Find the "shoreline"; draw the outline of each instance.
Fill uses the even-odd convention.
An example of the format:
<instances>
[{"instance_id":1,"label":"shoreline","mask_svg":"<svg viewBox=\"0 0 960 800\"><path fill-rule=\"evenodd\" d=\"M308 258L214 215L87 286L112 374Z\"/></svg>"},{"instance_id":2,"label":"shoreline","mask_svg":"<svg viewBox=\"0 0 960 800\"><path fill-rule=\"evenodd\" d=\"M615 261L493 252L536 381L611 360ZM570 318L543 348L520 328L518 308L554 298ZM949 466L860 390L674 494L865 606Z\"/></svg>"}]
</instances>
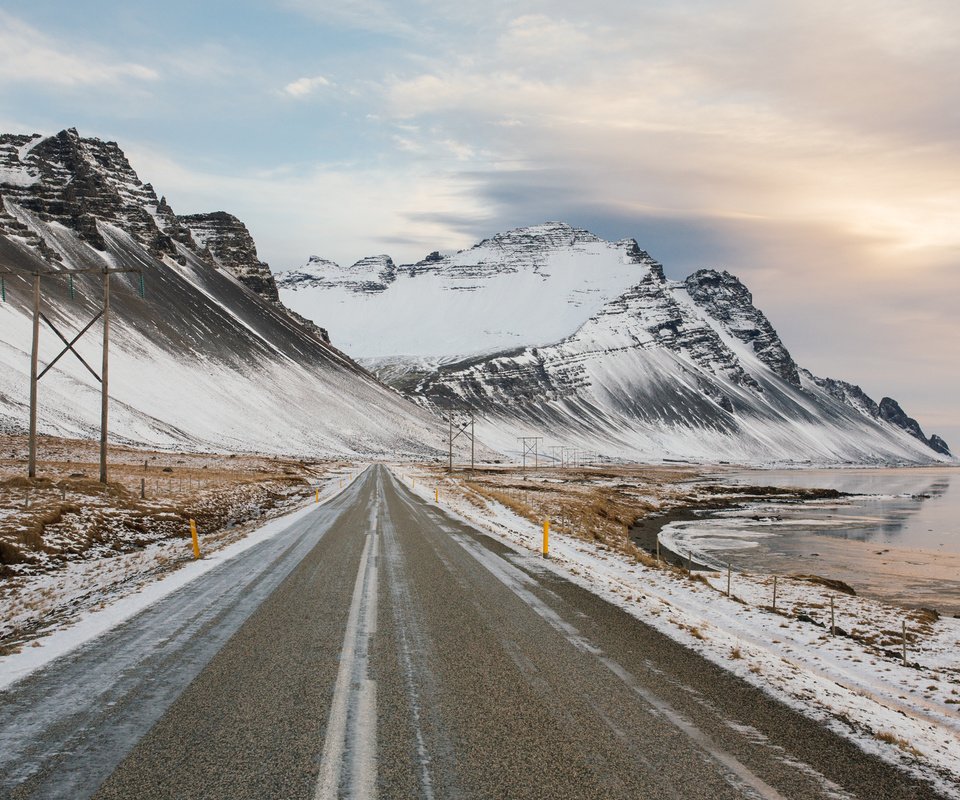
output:
<instances>
[{"instance_id":1,"label":"shoreline","mask_svg":"<svg viewBox=\"0 0 960 800\"><path fill-rule=\"evenodd\" d=\"M822 526L833 525L834 534L825 527L818 532L816 518L803 528L790 527L787 511L801 509L811 500L873 498L879 495L828 490L807 492L797 495L792 488L775 487L778 491L755 496L753 487L729 485L729 491L743 490L745 494L729 501L687 503L639 519L629 532L631 541L649 553L654 553L656 537L673 524L708 522L713 518L737 534L737 521L768 523L757 531L756 545L716 551L690 543L690 560L699 571L715 572L724 570L707 562L731 563L734 570L741 573L788 578L809 573L828 581L838 581L849 586L860 596L892 604L907 610L931 609L946 617L960 617L960 581L953 577L960 574L960 553L854 536L856 517L845 523L843 516L821 520ZM661 555L671 553L668 563L685 568L689 556L674 543L660 540ZM764 501L774 507L762 515L751 515L751 504ZM910 499L929 499L929 495L914 496ZM783 518L776 513L777 507L785 511ZM721 516L725 512L734 512L735 516Z\"/></svg>"}]
</instances>

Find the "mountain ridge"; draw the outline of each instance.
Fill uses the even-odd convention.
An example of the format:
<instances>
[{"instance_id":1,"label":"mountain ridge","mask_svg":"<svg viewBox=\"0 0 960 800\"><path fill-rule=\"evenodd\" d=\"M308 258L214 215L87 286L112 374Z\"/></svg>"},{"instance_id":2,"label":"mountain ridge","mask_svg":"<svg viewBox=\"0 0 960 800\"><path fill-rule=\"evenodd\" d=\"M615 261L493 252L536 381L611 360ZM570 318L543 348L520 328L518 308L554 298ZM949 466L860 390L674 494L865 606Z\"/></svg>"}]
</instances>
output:
<instances>
[{"instance_id":1,"label":"mountain ridge","mask_svg":"<svg viewBox=\"0 0 960 800\"><path fill-rule=\"evenodd\" d=\"M0 429L23 430L29 386L31 273L42 272L42 313L62 331L79 331L97 312L102 294L100 273L63 276L64 268L106 269L121 265L142 270L147 294L141 299L135 277L111 276L111 441L170 448L273 452L322 456L442 455L441 429L435 417L388 388L328 341L319 326L299 320L272 297L249 230L226 212L178 217L151 185L141 181L116 143L82 137L72 128L52 136L0 134L0 262L14 274L5 276L7 301L0 305ZM93 436L99 431L99 384L69 355L40 384L40 431L69 436ZM41 365L50 362L60 344L44 327L40 349ZM89 334L76 345L96 365L100 344Z\"/></svg>"},{"instance_id":2,"label":"mountain ridge","mask_svg":"<svg viewBox=\"0 0 960 800\"><path fill-rule=\"evenodd\" d=\"M706 430L714 441L714 458L764 462L921 463L951 456L948 445L936 434L930 436L889 397L876 402L854 383L816 376L799 366L744 284L729 272L702 268L681 281L667 280L662 266L631 238L608 243L583 229L563 223L546 223L501 233L448 257L435 254L414 265L393 265L391 280L351 282L343 277L361 271L313 257L317 270L309 275L292 271L278 275L278 285L286 303L300 291L329 292L355 317L371 301L379 308L404 276L453 274L461 283L442 286L429 297L436 304L471 293L483 298L485 284L519 274L536 275L535 289L550 297L550 264L563 259L557 254L587 243L594 249L579 264L584 275L600 261L597 271L615 275L619 267L629 263L628 285L611 292L581 321L569 316L570 330L559 336L527 331L536 340L496 347L465 347L463 354L363 352L363 362L413 399L437 411L448 408L477 412L496 422L480 427L486 440L505 448L523 428L548 430L556 440L577 439L585 449L615 451L620 441L635 441L633 455L653 459L664 449L673 456L710 459L711 452L695 441ZM407 310L410 321L420 319L434 337L451 325L469 326L474 319L442 314L431 304L415 303ZM582 430L584 418L597 420L599 433L591 437ZM598 255L603 248L618 253L619 265ZM613 364L632 352L631 367ZM576 286L567 280L566 296L575 296ZM509 435L497 436L496 427L509 429ZM605 373L596 363L605 361L611 365Z\"/></svg>"}]
</instances>

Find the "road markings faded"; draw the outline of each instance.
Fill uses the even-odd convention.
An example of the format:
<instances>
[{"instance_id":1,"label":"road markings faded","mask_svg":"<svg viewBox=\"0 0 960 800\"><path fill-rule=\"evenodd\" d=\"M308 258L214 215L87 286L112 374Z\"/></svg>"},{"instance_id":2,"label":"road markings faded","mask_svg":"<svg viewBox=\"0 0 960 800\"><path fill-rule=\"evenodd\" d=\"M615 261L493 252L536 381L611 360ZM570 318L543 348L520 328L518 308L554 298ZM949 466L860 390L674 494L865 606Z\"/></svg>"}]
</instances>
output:
<instances>
[{"instance_id":1,"label":"road markings faded","mask_svg":"<svg viewBox=\"0 0 960 800\"><path fill-rule=\"evenodd\" d=\"M423 711L421 703L421 693L415 676L416 672L413 661L413 642L423 636L413 616L409 585L403 573L403 558L398 543L394 525L388 509L382 528L385 562L393 604L399 647L398 653L411 714L417 752L422 800L434 800L431 758L427 748L422 722ZM417 649L422 652L424 646L418 642ZM419 670L423 671L423 665L419 665Z\"/></svg>"},{"instance_id":2,"label":"road markings faded","mask_svg":"<svg viewBox=\"0 0 960 800\"><path fill-rule=\"evenodd\" d=\"M472 539L451 529L451 537L492 574L575 647L594 656L629 688L692 741L721 767L728 783L747 795L765 800L787 800L776 789L768 784L732 755L723 750L703 731L663 699L641 686L631 673L582 635L576 627L565 620L531 591L528 587L536 583L530 575L507 561L500 558Z\"/></svg>"},{"instance_id":3,"label":"road markings faded","mask_svg":"<svg viewBox=\"0 0 960 800\"><path fill-rule=\"evenodd\" d=\"M314 800L334 800L339 797L341 780L347 778L350 797L365 800L376 797L376 682L368 678L368 657L369 641L376 628L378 572L378 550L377 501L371 509L371 517L351 601L315 793ZM345 765L345 755L349 756L349 763Z\"/></svg>"}]
</instances>

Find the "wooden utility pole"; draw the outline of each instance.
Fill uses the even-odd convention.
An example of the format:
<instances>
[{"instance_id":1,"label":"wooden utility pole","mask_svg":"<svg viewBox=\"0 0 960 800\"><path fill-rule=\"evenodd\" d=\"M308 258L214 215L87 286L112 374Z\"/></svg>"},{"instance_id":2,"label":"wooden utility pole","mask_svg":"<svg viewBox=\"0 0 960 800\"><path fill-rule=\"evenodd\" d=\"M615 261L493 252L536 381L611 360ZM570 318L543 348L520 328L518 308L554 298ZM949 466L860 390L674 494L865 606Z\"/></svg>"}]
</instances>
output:
<instances>
[{"instance_id":1,"label":"wooden utility pole","mask_svg":"<svg viewBox=\"0 0 960 800\"><path fill-rule=\"evenodd\" d=\"M37 432L38 367L38 358L40 319L40 302L41 298L40 281L40 272L33 274L33 305L30 396L29 443L28 478L36 478Z\"/></svg>"},{"instance_id":2,"label":"wooden utility pole","mask_svg":"<svg viewBox=\"0 0 960 800\"><path fill-rule=\"evenodd\" d=\"M101 484L106 484L108 479L107 464L108 418L108 377L109 355L110 313L110 274L107 270L103 273L103 329L102 352L101 387L101 421L100 444L100 470L99 479Z\"/></svg>"},{"instance_id":3,"label":"wooden utility pole","mask_svg":"<svg viewBox=\"0 0 960 800\"><path fill-rule=\"evenodd\" d=\"M108 399L108 383L110 316L110 275L114 273L138 273L141 277L141 297L143 292L142 269L121 268L95 268L66 270L32 271L23 273L1 270L0 274L28 274L33 276L31 370L30 395L28 478L36 478L37 442L38 389L39 380L68 352L72 352L83 365L101 385L100 483L107 483ZM69 341L41 311L41 277L55 277L66 275L72 281L74 274L99 273L103 276L103 307L81 331ZM102 370L99 376L73 347L93 325L100 317L104 318L102 346ZM58 355L47 364L42 371L38 371L40 320L45 322L65 345Z\"/></svg>"},{"instance_id":4,"label":"wooden utility pole","mask_svg":"<svg viewBox=\"0 0 960 800\"><path fill-rule=\"evenodd\" d=\"M474 415L471 413L468 420L458 422L456 426L456 433L454 433L454 424L452 411L448 411L448 421L449 425L448 442L448 473L452 473L452 449L453 441L462 434L467 434L468 428L471 441L471 472L474 470L475 452Z\"/></svg>"}]
</instances>

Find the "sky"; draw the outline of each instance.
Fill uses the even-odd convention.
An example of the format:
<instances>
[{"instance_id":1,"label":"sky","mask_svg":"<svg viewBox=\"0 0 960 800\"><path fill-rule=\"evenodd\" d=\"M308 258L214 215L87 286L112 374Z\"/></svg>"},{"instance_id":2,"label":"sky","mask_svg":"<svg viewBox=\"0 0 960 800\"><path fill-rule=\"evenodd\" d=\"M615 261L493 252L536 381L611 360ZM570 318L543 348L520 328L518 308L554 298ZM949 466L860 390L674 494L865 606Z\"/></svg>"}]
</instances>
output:
<instances>
[{"instance_id":1,"label":"sky","mask_svg":"<svg viewBox=\"0 0 960 800\"><path fill-rule=\"evenodd\" d=\"M744 281L799 363L818 374L858 382L872 397L893 396L930 432L939 432L960 452L960 68L960 5L953 0L487 0L336 0L173 0L145 3L134 0L5 0L0 8L0 131L53 133L66 127L120 143L136 170L181 214L225 209L243 219L274 271L297 266L314 254L346 263L380 252L409 263L434 250L450 252L507 229L556 219L581 226L607 239L634 238L678 279L703 266L729 270Z\"/></svg>"}]
</instances>

